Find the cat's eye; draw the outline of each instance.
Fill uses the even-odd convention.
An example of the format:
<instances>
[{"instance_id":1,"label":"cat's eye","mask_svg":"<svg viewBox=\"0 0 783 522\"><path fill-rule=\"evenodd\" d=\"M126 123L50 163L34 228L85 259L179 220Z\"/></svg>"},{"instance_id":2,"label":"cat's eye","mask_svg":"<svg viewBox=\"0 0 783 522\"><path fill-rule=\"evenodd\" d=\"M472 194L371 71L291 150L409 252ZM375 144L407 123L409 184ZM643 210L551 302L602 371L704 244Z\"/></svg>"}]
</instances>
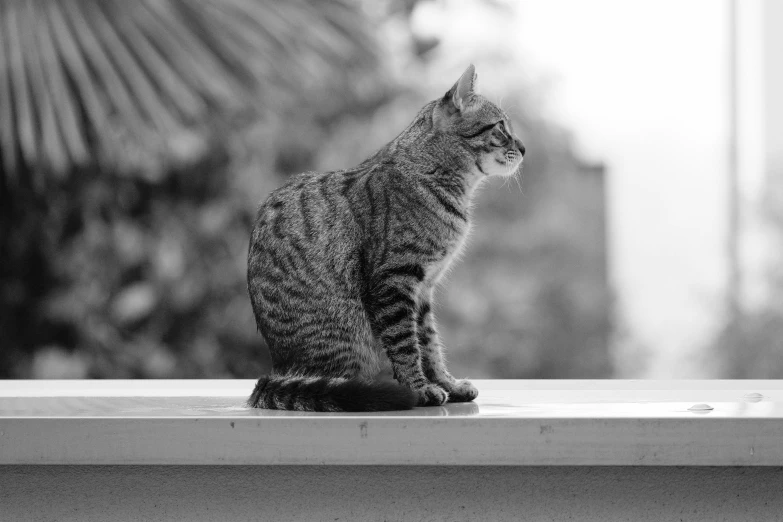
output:
<instances>
[{"instance_id":1,"label":"cat's eye","mask_svg":"<svg viewBox=\"0 0 783 522\"><path fill-rule=\"evenodd\" d=\"M510 140L506 127L505 122L501 120L495 126L492 133L490 143L494 146L500 147L506 144Z\"/></svg>"}]
</instances>

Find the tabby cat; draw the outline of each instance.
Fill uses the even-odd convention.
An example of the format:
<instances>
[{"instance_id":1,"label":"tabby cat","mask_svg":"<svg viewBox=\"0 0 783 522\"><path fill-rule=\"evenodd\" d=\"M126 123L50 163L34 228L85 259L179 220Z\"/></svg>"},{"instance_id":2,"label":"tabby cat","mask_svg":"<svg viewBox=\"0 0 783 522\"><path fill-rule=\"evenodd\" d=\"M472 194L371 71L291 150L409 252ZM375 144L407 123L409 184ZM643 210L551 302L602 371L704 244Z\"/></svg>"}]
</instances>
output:
<instances>
[{"instance_id":1,"label":"tabby cat","mask_svg":"<svg viewBox=\"0 0 783 522\"><path fill-rule=\"evenodd\" d=\"M463 247L470 225L470 201L475 188L490 175L511 176L520 168L525 150L503 111L475 91L476 75L472 64L445 96L427 104L402 133L357 167L337 172L299 174L271 194L260 207L251 236L248 261L248 286L257 326L270 348L274 373L260 378L248 402L250 407L307 411L381 411L471 401L479 394L469 381L455 379L447 370L432 311L433 288ZM377 380L385 353L397 382Z\"/></svg>"}]
</instances>

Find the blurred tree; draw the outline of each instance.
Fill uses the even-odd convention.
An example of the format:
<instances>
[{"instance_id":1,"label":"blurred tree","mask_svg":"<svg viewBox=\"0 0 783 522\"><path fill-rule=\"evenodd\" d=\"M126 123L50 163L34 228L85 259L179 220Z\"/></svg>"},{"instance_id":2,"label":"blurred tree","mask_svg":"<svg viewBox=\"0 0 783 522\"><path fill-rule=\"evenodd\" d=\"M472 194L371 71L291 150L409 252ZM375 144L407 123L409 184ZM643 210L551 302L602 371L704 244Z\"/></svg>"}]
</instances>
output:
<instances>
[{"instance_id":1,"label":"blurred tree","mask_svg":"<svg viewBox=\"0 0 783 522\"><path fill-rule=\"evenodd\" d=\"M0 3L0 333L0 376L56 376L58 364L67 376L130 377L253 375L265 364L246 298L243 263L253 209L264 186L274 185L275 172L304 164L318 144L305 138L312 127L326 127L335 115L371 109L387 94L371 25L357 4L348 1L194 0L13 0Z\"/></svg>"},{"instance_id":2,"label":"blurred tree","mask_svg":"<svg viewBox=\"0 0 783 522\"><path fill-rule=\"evenodd\" d=\"M191 163L210 151L205 145L216 137L215 118L236 125L235 117L278 114L280 109L305 101L313 105L345 105L371 94L366 72L377 65L376 44L368 32L368 25L354 5L344 1L199 0L13 0L0 3L0 170L3 189L26 184L42 189L47 178L65 176L75 168L96 165L109 170L159 176L174 165Z\"/></svg>"}]
</instances>

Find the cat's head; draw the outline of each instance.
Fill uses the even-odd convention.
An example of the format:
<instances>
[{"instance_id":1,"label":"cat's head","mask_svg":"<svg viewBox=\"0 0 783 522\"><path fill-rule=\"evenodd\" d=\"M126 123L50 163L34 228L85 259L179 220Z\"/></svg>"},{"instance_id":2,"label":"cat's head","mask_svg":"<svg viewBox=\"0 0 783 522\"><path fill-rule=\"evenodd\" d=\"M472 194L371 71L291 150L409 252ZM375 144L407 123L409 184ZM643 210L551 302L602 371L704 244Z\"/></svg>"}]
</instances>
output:
<instances>
[{"instance_id":1,"label":"cat's head","mask_svg":"<svg viewBox=\"0 0 783 522\"><path fill-rule=\"evenodd\" d=\"M512 126L506 114L497 106L476 92L477 75L472 63L454 85L436 104L433 119L434 124L454 142L463 153L470 156L466 161L482 175L511 176L521 167L525 151L524 144L514 135Z\"/></svg>"}]
</instances>

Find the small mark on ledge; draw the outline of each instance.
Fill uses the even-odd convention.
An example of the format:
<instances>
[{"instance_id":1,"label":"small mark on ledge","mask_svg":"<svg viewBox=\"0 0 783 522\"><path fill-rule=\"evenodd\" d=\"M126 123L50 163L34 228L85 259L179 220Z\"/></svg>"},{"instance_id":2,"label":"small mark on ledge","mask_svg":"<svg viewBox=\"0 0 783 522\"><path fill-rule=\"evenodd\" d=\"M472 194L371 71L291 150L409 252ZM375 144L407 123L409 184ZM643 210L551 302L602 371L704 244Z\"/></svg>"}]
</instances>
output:
<instances>
[{"instance_id":1,"label":"small mark on ledge","mask_svg":"<svg viewBox=\"0 0 783 522\"><path fill-rule=\"evenodd\" d=\"M365 422L360 423L359 427L360 429L360 437L365 440L368 436L368 424L365 420Z\"/></svg>"},{"instance_id":2,"label":"small mark on ledge","mask_svg":"<svg viewBox=\"0 0 783 522\"><path fill-rule=\"evenodd\" d=\"M236 422L232 421L231 420L230 425L232 429L235 428L235 423Z\"/></svg>"},{"instance_id":3,"label":"small mark on ledge","mask_svg":"<svg viewBox=\"0 0 783 522\"><path fill-rule=\"evenodd\" d=\"M550 425L544 425L540 426L540 435L549 434L553 433L554 432L554 428Z\"/></svg>"},{"instance_id":4,"label":"small mark on ledge","mask_svg":"<svg viewBox=\"0 0 783 522\"><path fill-rule=\"evenodd\" d=\"M701 403L688 408L688 411L699 414L704 414L708 413L714 409L713 407L707 404Z\"/></svg>"},{"instance_id":5,"label":"small mark on ledge","mask_svg":"<svg viewBox=\"0 0 783 522\"><path fill-rule=\"evenodd\" d=\"M744 402L749 402L754 403L762 401L765 398L762 394L755 392L751 393L748 393L742 396L742 400L746 401Z\"/></svg>"}]
</instances>

